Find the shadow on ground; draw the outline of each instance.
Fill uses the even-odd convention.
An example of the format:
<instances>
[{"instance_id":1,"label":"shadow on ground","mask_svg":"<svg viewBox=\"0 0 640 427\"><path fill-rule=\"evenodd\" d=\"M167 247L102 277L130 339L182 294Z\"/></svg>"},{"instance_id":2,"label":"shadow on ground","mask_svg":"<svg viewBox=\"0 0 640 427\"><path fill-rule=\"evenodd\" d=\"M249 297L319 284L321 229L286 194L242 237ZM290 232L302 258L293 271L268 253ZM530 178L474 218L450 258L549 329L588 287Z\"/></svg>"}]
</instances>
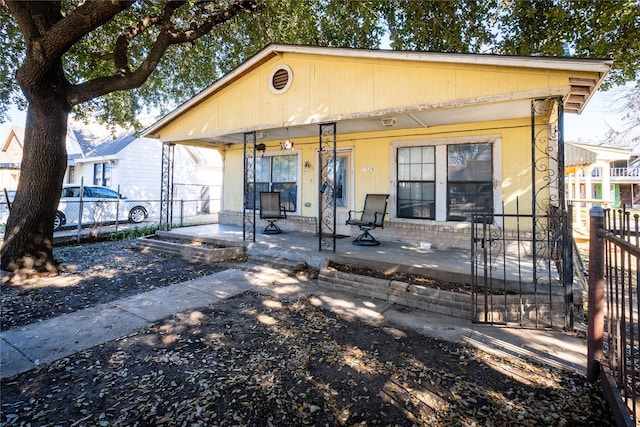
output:
<instances>
[{"instance_id":1,"label":"shadow on ground","mask_svg":"<svg viewBox=\"0 0 640 427\"><path fill-rule=\"evenodd\" d=\"M583 377L516 358L505 358L382 324L367 324L320 308L321 302L313 296L285 300L248 291L200 310L181 313L143 330L2 381L1 424L64 425L254 425L259 426L342 425L612 425L611 417L597 390L584 383Z\"/></svg>"}]
</instances>

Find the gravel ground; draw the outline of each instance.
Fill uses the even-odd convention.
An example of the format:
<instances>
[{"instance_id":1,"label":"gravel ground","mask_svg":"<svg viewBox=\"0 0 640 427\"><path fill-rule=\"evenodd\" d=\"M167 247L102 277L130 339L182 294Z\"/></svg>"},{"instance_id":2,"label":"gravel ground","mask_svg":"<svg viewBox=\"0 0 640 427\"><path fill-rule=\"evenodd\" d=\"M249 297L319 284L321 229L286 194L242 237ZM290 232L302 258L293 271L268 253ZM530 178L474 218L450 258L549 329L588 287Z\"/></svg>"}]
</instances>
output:
<instances>
[{"instance_id":1,"label":"gravel ground","mask_svg":"<svg viewBox=\"0 0 640 427\"><path fill-rule=\"evenodd\" d=\"M367 324L321 309L313 296L290 300L248 292L201 309L177 314L140 331L2 381L0 404L0 426L286 426L319 425L372 426L376 425L473 426L600 426L614 423L597 389L588 385L581 376L515 358L503 358L382 324ZM14 327L95 304L207 274L225 267L191 264L176 258L141 254L130 248L130 242L112 242L56 249L56 255L68 269L63 274L20 285L2 284L2 328Z\"/></svg>"}]
</instances>

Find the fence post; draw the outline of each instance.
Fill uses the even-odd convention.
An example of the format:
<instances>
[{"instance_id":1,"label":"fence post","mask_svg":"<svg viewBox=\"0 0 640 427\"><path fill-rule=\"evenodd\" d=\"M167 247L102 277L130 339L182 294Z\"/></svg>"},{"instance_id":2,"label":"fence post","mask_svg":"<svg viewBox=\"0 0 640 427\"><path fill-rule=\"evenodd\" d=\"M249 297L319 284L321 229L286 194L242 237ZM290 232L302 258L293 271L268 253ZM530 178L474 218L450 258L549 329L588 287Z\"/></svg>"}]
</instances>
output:
<instances>
[{"instance_id":1,"label":"fence post","mask_svg":"<svg viewBox=\"0 0 640 427\"><path fill-rule=\"evenodd\" d=\"M604 312L604 238L599 236L599 232L604 226L604 210L599 206L595 206L590 209L590 226L588 282L589 286L588 295L588 323L587 342L588 346L587 363L587 380L592 383L596 382L599 376L600 368L600 362L603 356Z\"/></svg>"},{"instance_id":2,"label":"fence post","mask_svg":"<svg viewBox=\"0 0 640 427\"><path fill-rule=\"evenodd\" d=\"M568 205L568 209L564 214L562 218L563 230L563 243L564 247L562 252L563 256L562 264L563 266L563 276L565 305L565 330L574 331L574 309L573 286L574 273L573 256L573 227L572 223L573 215L573 205Z\"/></svg>"},{"instance_id":3,"label":"fence post","mask_svg":"<svg viewBox=\"0 0 640 427\"><path fill-rule=\"evenodd\" d=\"M80 196L78 204L78 208L79 212L78 215L77 238L78 245L81 241L82 222L83 212L83 208L84 186L84 178L82 175L80 182Z\"/></svg>"}]
</instances>

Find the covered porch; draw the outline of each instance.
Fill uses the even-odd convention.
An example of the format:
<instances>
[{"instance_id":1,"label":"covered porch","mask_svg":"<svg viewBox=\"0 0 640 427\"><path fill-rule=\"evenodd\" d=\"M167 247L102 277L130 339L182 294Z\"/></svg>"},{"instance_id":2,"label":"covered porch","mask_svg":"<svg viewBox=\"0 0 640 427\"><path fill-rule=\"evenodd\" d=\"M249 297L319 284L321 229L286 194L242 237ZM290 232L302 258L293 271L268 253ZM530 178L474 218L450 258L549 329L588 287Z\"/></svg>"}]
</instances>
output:
<instances>
[{"instance_id":1,"label":"covered porch","mask_svg":"<svg viewBox=\"0 0 640 427\"><path fill-rule=\"evenodd\" d=\"M264 224L259 220L259 191L280 192L286 211L285 231L301 231L317 236L319 251L336 251L334 237L352 234L354 227L345 225L350 210L362 210L367 194L385 194L389 196L384 229L375 230L380 239L415 245L425 241L437 246L468 248L472 238L470 222L473 213L545 215L552 208L564 209L563 172L563 139L562 118L565 112L579 113L607 74L611 62L545 58L534 58L346 49L300 46L270 45L146 130L145 135L164 141L163 172L163 208L170 206L172 190L172 147L177 144L197 145L218 148L225 163L220 223L244 226L244 240L251 241ZM516 224L508 220L495 226L515 230ZM539 232L535 219L525 226L531 233ZM162 212L167 224L171 224L171 212Z\"/></svg>"}]
</instances>

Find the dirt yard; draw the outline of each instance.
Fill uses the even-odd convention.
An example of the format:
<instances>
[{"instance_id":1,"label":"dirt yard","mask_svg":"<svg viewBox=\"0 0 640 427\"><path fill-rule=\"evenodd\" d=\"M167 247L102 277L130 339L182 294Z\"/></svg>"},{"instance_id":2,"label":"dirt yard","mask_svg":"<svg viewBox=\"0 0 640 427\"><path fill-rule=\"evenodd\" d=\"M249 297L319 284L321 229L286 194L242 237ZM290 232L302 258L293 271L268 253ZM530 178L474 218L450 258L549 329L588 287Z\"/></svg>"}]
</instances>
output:
<instances>
[{"instance_id":1,"label":"dirt yard","mask_svg":"<svg viewBox=\"0 0 640 427\"><path fill-rule=\"evenodd\" d=\"M288 301L248 292L201 309L182 313L132 334L1 382L0 426L216 426L386 425L465 426L557 426L600 426L614 423L596 389L585 384L583 377L514 358L503 358L381 324L372 325L340 317L315 305L313 296ZM67 267L66 273L21 284L2 283L2 331L89 306L218 271L226 266L193 265L176 258L143 255L130 248L128 241L56 248L56 255Z\"/></svg>"}]
</instances>

